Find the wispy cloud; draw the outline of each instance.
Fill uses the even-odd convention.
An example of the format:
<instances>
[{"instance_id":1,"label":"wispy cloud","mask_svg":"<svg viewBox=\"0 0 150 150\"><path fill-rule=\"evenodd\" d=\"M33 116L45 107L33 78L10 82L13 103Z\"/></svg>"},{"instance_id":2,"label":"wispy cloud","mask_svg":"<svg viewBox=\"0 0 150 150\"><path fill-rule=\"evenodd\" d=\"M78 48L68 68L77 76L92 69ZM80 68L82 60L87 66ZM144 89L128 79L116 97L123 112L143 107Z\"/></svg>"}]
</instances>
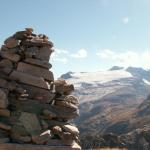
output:
<instances>
[{"instance_id":1,"label":"wispy cloud","mask_svg":"<svg viewBox=\"0 0 150 150\"><path fill-rule=\"evenodd\" d=\"M68 50L64 49L57 49L56 47L55 52L58 54L68 54L70 52Z\"/></svg>"},{"instance_id":2,"label":"wispy cloud","mask_svg":"<svg viewBox=\"0 0 150 150\"><path fill-rule=\"evenodd\" d=\"M60 62L64 64L65 64L69 61L68 60L67 56L69 55L69 51L64 49L54 49L56 50L52 53L51 60L53 61Z\"/></svg>"},{"instance_id":3,"label":"wispy cloud","mask_svg":"<svg viewBox=\"0 0 150 150\"><path fill-rule=\"evenodd\" d=\"M101 60L102 62L103 60L108 62L109 63L114 63L111 65L120 65L125 67L132 66L139 67L150 68L150 50L144 50L141 54L141 52L130 51L128 50L124 52L116 52L109 49L105 49L100 51L96 54Z\"/></svg>"},{"instance_id":4,"label":"wispy cloud","mask_svg":"<svg viewBox=\"0 0 150 150\"><path fill-rule=\"evenodd\" d=\"M52 54L51 59L53 61L63 63L63 64L67 64L71 58L78 59L83 59L87 57L87 50L83 49L78 50L77 52L72 54L72 53L65 49L58 49L56 48Z\"/></svg>"},{"instance_id":5,"label":"wispy cloud","mask_svg":"<svg viewBox=\"0 0 150 150\"><path fill-rule=\"evenodd\" d=\"M71 57L79 59L82 59L87 57L87 50L83 49L81 49L76 52L77 53L71 54Z\"/></svg>"},{"instance_id":6,"label":"wispy cloud","mask_svg":"<svg viewBox=\"0 0 150 150\"><path fill-rule=\"evenodd\" d=\"M123 16L122 21L124 24L128 24L130 20L131 19L127 16L125 17L124 18Z\"/></svg>"},{"instance_id":7,"label":"wispy cloud","mask_svg":"<svg viewBox=\"0 0 150 150\"><path fill-rule=\"evenodd\" d=\"M68 59L64 57L63 58L55 57L51 59L54 61L61 62L64 64L66 64L68 61Z\"/></svg>"}]
</instances>

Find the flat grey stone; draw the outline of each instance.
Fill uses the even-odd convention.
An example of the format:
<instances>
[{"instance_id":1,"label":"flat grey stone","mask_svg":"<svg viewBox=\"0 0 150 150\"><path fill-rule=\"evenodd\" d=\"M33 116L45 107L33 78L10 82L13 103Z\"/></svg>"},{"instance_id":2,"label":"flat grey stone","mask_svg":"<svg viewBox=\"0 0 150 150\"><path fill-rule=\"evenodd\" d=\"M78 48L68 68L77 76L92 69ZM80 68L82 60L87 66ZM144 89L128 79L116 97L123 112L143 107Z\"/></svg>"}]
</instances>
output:
<instances>
[{"instance_id":1,"label":"flat grey stone","mask_svg":"<svg viewBox=\"0 0 150 150\"><path fill-rule=\"evenodd\" d=\"M8 138L9 134L8 131L1 129L0 130L0 139L3 138Z\"/></svg>"},{"instance_id":2,"label":"flat grey stone","mask_svg":"<svg viewBox=\"0 0 150 150\"><path fill-rule=\"evenodd\" d=\"M6 124L2 122L0 122L0 129L6 130L9 131L11 130L11 126Z\"/></svg>"},{"instance_id":3,"label":"flat grey stone","mask_svg":"<svg viewBox=\"0 0 150 150\"><path fill-rule=\"evenodd\" d=\"M0 138L0 144L5 143L7 143L11 140L8 138Z\"/></svg>"},{"instance_id":4,"label":"flat grey stone","mask_svg":"<svg viewBox=\"0 0 150 150\"><path fill-rule=\"evenodd\" d=\"M37 58L41 60L48 61L49 61L51 54L53 51L49 46L45 46L39 49L37 54L36 57Z\"/></svg>"},{"instance_id":5,"label":"flat grey stone","mask_svg":"<svg viewBox=\"0 0 150 150\"><path fill-rule=\"evenodd\" d=\"M34 65L26 64L28 63L19 62L17 69L18 71L22 72L35 76L39 77L43 77L45 79L49 81L53 81L54 80L53 73L50 71L44 68L39 67Z\"/></svg>"},{"instance_id":6,"label":"flat grey stone","mask_svg":"<svg viewBox=\"0 0 150 150\"><path fill-rule=\"evenodd\" d=\"M21 112L21 115L19 119L24 126L28 133L33 136L39 134L40 134L41 130L40 122L39 121L36 115L36 114L25 112Z\"/></svg>"},{"instance_id":7,"label":"flat grey stone","mask_svg":"<svg viewBox=\"0 0 150 150\"><path fill-rule=\"evenodd\" d=\"M54 104L59 106L62 107L66 107L71 108L75 110L78 109L78 106L75 105L70 102L68 102L64 100L65 101L55 101L55 103Z\"/></svg>"},{"instance_id":8,"label":"flat grey stone","mask_svg":"<svg viewBox=\"0 0 150 150\"><path fill-rule=\"evenodd\" d=\"M67 84L65 80L55 80L54 82L56 93L62 94L63 95L67 95L72 94L70 93L74 91L74 87L73 84Z\"/></svg>"},{"instance_id":9,"label":"flat grey stone","mask_svg":"<svg viewBox=\"0 0 150 150\"><path fill-rule=\"evenodd\" d=\"M5 108L3 109L7 108L8 104L7 94L4 90L0 89L0 108Z\"/></svg>"},{"instance_id":10,"label":"flat grey stone","mask_svg":"<svg viewBox=\"0 0 150 150\"><path fill-rule=\"evenodd\" d=\"M29 96L27 96L31 99L38 101L42 103L47 103L51 102L54 98L55 97L55 93L53 93L49 90L45 89L42 89L38 87L33 86L24 84L21 84L21 87L26 90Z\"/></svg>"},{"instance_id":11,"label":"flat grey stone","mask_svg":"<svg viewBox=\"0 0 150 150\"><path fill-rule=\"evenodd\" d=\"M7 109L0 109L0 116L9 117L10 117L10 111Z\"/></svg>"},{"instance_id":12,"label":"flat grey stone","mask_svg":"<svg viewBox=\"0 0 150 150\"><path fill-rule=\"evenodd\" d=\"M7 88L8 84L8 81L4 79L0 78L0 88Z\"/></svg>"},{"instance_id":13,"label":"flat grey stone","mask_svg":"<svg viewBox=\"0 0 150 150\"><path fill-rule=\"evenodd\" d=\"M7 48L12 48L16 47L19 43L20 42L16 39L12 37L7 38L4 42L4 43Z\"/></svg>"},{"instance_id":14,"label":"flat grey stone","mask_svg":"<svg viewBox=\"0 0 150 150\"><path fill-rule=\"evenodd\" d=\"M38 144L43 144L47 143L50 138L51 140L51 135L50 130L45 130L47 131L40 133L42 134L32 136L32 139L33 143Z\"/></svg>"},{"instance_id":15,"label":"flat grey stone","mask_svg":"<svg viewBox=\"0 0 150 150\"><path fill-rule=\"evenodd\" d=\"M13 71L10 75L10 78L13 80L20 81L18 82L24 83L30 85L31 85L42 88L46 89L50 89L49 85L46 81L45 82L43 78L34 76L21 72L17 71Z\"/></svg>"},{"instance_id":16,"label":"flat grey stone","mask_svg":"<svg viewBox=\"0 0 150 150\"><path fill-rule=\"evenodd\" d=\"M35 113L40 116L41 115L42 115L43 110L47 109L48 110L54 114L55 114L56 118L61 119L65 119L70 120L68 119L73 119L79 116L79 110L74 110L69 108L65 108L53 105L46 104L42 103L37 102L39 101L32 100L22 101L14 100L10 100L10 104L11 104L13 108L14 106L16 110L21 111L33 113Z\"/></svg>"},{"instance_id":17,"label":"flat grey stone","mask_svg":"<svg viewBox=\"0 0 150 150\"><path fill-rule=\"evenodd\" d=\"M0 71L3 72L3 73L8 75L12 70L13 69L13 65L12 61L11 61L8 59L2 59L0 62Z\"/></svg>"},{"instance_id":18,"label":"flat grey stone","mask_svg":"<svg viewBox=\"0 0 150 150\"><path fill-rule=\"evenodd\" d=\"M80 134L79 133L79 132L78 128L72 125L68 125L70 124L62 126L62 128L66 131L76 135Z\"/></svg>"},{"instance_id":19,"label":"flat grey stone","mask_svg":"<svg viewBox=\"0 0 150 150\"><path fill-rule=\"evenodd\" d=\"M24 62L38 66L48 69L49 69L53 66L48 62L36 59L30 58L26 58L24 61Z\"/></svg>"},{"instance_id":20,"label":"flat grey stone","mask_svg":"<svg viewBox=\"0 0 150 150\"><path fill-rule=\"evenodd\" d=\"M20 55L6 52L4 51L0 51L0 55L3 59L4 58L8 59L14 62L18 62L21 58Z\"/></svg>"},{"instance_id":21,"label":"flat grey stone","mask_svg":"<svg viewBox=\"0 0 150 150\"><path fill-rule=\"evenodd\" d=\"M33 47L26 48L24 52L25 56L25 58L29 58L36 57L36 56L38 52L38 47L33 46Z\"/></svg>"}]
</instances>

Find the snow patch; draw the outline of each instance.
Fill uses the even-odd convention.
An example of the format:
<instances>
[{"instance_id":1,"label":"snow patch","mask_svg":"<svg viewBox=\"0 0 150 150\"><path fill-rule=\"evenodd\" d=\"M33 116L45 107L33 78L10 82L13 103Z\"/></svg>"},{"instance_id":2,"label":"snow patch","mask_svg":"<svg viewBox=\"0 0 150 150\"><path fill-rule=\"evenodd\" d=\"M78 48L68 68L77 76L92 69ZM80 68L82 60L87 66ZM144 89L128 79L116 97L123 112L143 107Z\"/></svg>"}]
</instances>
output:
<instances>
[{"instance_id":1,"label":"snow patch","mask_svg":"<svg viewBox=\"0 0 150 150\"><path fill-rule=\"evenodd\" d=\"M107 71L91 72L84 72L72 73L72 78L68 79L67 82L75 85L75 87L80 87L82 83L84 83L96 85L97 83L102 84L110 81L122 79L120 78L128 78L133 77L130 73L124 70L116 70L114 71Z\"/></svg>"}]
</instances>

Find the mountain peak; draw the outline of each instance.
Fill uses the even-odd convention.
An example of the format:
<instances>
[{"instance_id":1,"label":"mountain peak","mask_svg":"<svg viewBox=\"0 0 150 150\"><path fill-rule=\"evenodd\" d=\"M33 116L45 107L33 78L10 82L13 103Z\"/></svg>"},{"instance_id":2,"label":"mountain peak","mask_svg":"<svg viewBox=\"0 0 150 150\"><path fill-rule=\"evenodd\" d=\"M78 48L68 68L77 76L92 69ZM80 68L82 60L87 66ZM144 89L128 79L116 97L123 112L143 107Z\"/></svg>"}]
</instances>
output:
<instances>
[{"instance_id":1,"label":"mountain peak","mask_svg":"<svg viewBox=\"0 0 150 150\"><path fill-rule=\"evenodd\" d=\"M150 71L148 70L146 70L140 67L129 67L125 70L130 73L135 77L137 77L141 79L147 79L145 80L150 81Z\"/></svg>"},{"instance_id":2,"label":"mountain peak","mask_svg":"<svg viewBox=\"0 0 150 150\"><path fill-rule=\"evenodd\" d=\"M124 67L117 66L113 66L113 67L108 70L111 71L124 69Z\"/></svg>"},{"instance_id":3,"label":"mountain peak","mask_svg":"<svg viewBox=\"0 0 150 150\"><path fill-rule=\"evenodd\" d=\"M72 76L73 72L70 71L64 74L62 74L60 78L67 79L72 78Z\"/></svg>"}]
</instances>

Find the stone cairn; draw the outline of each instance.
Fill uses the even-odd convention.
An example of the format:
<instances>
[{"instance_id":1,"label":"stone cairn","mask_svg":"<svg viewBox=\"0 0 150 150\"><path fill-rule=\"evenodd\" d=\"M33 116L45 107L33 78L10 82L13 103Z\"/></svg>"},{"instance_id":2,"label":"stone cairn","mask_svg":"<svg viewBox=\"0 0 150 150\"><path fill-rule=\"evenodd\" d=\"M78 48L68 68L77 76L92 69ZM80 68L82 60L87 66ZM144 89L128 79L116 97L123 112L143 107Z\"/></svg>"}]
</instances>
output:
<instances>
[{"instance_id":1,"label":"stone cairn","mask_svg":"<svg viewBox=\"0 0 150 150\"><path fill-rule=\"evenodd\" d=\"M38 35L34 34L32 28L26 28L25 31L21 31L17 32L12 36L6 39L0 50L0 150L69 150L80 150L79 141L79 133L78 128L68 121L71 120L78 116L79 116L78 105L79 104L78 99L70 94L74 90L74 86L65 82L65 80L58 80L54 81L53 73L49 70L52 66L49 62L50 57L53 50L53 43L49 41L47 36L42 34Z\"/></svg>"}]
</instances>

